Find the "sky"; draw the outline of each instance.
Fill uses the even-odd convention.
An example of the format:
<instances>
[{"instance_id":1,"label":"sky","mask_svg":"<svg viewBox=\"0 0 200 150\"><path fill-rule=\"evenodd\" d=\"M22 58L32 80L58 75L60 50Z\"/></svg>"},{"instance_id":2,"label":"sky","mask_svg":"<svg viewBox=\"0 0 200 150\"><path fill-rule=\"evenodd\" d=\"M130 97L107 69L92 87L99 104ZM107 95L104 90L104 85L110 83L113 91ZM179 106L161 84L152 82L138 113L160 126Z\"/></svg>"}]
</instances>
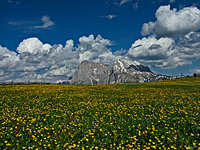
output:
<instances>
[{"instance_id":1,"label":"sky","mask_svg":"<svg viewBox=\"0 0 200 150\"><path fill-rule=\"evenodd\" d=\"M103 0L9 0L0 0L0 82L13 81L26 81L53 82L59 80L66 80L71 77L81 61L86 60L112 65L118 59L128 59L139 62L150 67L153 72L163 74L176 76L181 74L190 75L196 72L200 72L200 2L196 0Z\"/></svg>"}]
</instances>

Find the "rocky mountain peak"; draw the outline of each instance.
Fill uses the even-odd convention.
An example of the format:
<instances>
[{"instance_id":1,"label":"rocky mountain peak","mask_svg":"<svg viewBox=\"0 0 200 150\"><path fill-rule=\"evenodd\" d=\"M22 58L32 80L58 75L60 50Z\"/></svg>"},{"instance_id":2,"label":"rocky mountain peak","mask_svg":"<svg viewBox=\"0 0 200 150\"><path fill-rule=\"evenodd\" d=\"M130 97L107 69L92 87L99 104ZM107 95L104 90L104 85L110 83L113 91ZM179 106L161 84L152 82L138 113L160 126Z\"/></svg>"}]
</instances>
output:
<instances>
[{"instance_id":1,"label":"rocky mountain peak","mask_svg":"<svg viewBox=\"0 0 200 150\"><path fill-rule=\"evenodd\" d=\"M72 77L71 83L74 84L106 84L123 83L144 82L160 80L167 79L167 77L166 76L158 75L150 71L149 67L143 65L136 61L132 61L125 59L119 59L113 64L115 65L111 66L103 64L99 64L94 62L84 61L79 65L78 69L74 74Z\"/></svg>"},{"instance_id":2,"label":"rocky mountain peak","mask_svg":"<svg viewBox=\"0 0 200 150\"><path fill-rule=\"evenodd\" d=\"M133 72L131 73L136 72L151 72L151 69L150 71L149 67L143 65L136 61L132 61L127 59L118 59L114 64L113 66L113 70L116 72L126 72L124 73Z\"/></svg>"}]
</instances>

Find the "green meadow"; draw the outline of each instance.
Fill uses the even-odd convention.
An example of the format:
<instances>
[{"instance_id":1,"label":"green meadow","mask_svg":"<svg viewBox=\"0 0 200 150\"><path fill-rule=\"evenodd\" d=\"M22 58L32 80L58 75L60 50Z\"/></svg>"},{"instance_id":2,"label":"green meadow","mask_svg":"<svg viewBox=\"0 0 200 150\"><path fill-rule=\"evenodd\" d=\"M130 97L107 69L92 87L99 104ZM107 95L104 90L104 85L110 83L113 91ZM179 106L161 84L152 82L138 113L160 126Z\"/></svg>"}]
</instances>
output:
<instances>
[{"instance_id":1,"label":"green meadow","mask_svg":"<svg viewBox=\"0 0 200 150\"><path fill-rule=\"evenodd\" d=\"M200 149L200 77L188 77L174 80L146 83L120 84L112 85L54 85L48 84L8 85L0 85L0 149L6 149L10 150L17 149L29 149L40 150L47 149L51 150L76 149L97 149L101 150L130 149L184 149Z\"/></svg>"}]
</instances>

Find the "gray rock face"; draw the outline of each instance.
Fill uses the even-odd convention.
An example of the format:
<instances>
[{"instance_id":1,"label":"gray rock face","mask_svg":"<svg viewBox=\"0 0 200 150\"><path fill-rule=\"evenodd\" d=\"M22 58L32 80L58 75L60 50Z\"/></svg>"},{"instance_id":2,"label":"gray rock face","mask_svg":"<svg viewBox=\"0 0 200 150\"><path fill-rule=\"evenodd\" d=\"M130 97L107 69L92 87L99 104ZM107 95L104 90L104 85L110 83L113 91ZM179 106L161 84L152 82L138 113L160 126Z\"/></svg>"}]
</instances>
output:
<instances>
[{"instance_id":1,"label":"gray rock face","mask_svg":"<svg viewBox=\"0 0 200 150\"><path fill-rule=\"evenodd\" d=\"M138 62L134 61L126 60L125 59L121 60L120 59L115 62L113 66L111 68L109 65L101 64L93 63L95 62L84 61L79 65L78 69L74 74L72 77L71 83L74 84L105 84L124 83L129 83L142 82L155 81L168 79L168 76L158 75L150 71L149 67L143 65Z\"/></svg>"},{"instance_id":2,"label":"gray rock face","mask_svg":"<svg viewBox=\"0 0 200 150\"><path fill-rule=\"evenodd\" d=\"M76 71L72 77L72 84L109 84L113 77L112 73L112 69L109 65L99 64L93 62L83 61L79 66L77 71Z\"/></svg>"}]
</instances>

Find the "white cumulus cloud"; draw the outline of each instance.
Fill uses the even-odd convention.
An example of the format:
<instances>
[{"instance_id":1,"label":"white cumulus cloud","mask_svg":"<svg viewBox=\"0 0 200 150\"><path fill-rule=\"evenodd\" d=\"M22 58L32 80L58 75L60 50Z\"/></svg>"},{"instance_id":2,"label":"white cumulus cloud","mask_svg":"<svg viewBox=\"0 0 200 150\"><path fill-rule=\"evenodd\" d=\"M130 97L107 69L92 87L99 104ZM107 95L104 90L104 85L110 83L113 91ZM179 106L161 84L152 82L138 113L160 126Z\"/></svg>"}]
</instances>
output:
<instances>
[{"instance_id":1,"label":"white cumulus cloud","mask_svg":"<svg viewBox=\"0 0 200 150\"><path fill-rule=\"evenodd\" d=\"M102 38L99 34L95 39L93 34L88 37L84 36L78 39L80 43L77 49L80 53L79 52L80 57L80 61L87 60L96 62L100 63L104 63L109 64L113 62L115 58L116 57L112 54L112 50L107 47L112 45L112 44L110 40Z\"/></svg>"},{"instance_id":2,"label":"white cumulus cloud","mask_svg":"<svg viewBox=\"0 0 200 150\"><path fill-rule=\"evenodd\" d=\"M169 51L173 49L174 40L173 40L169 38L161 38L157 40L155 37L148 37L150 38L146 38L140 39L134 42L131 47L129 51L129 54L134 57L148 58L157 57L154 59L158 59L158 56L162 58L168 57L170 55Z\"/></svg>"},{"instance_id":3,"label":"white cumulus cloud","mask_svg":"<svg viewBox=\"0 0 200 150\"><path fill-rule=\"evenodd\" d=\"M30 39L26 39L21 42L18 47L17 50L19 53L27 52L30 53L34 53L34 54L39 52L40 51L48 50L47 51L51 48L51 45L47 44L43 44L39 39L35 38L28 38Z\"/></svg>"},{"instance_id":4,"label":"white cumulus cloud","mask_svg":"<svg viewBox=\"0 0 200 150\"><path fill-rule=\"evenodd\" d=\"M176 37L183 36L193 31L196 31L200 29L200 10L196 7L186 7L180 10L175 9L170 9L170 5L166 6L160 6L156 12L155 17L156 15L156 21L154 22L145 23L142 28L142 35L147 35L152 33L158 37Z\"/></svg>"},{"instance_id":5,"label":"white cumulus cloud","mask_svg":"<svg viewBox=\"0 0 200 150\"><path fill-rule=\"evenodd\" d=\"M134 58L132 59L137 59L141 62L145 64L151 65L156 67L165 68L176 68L178 64L172 64L172 60L173 62L176 60L174 60L176 56L173 55L176 53L174 46L175 43L173 39L169 38L163 38L157 39L154 37L150 37L146 38L140 39L134 42L128 52L128 56ZM180 60L179 60L176 58L177 61L182 61Z\"/></svg>"}]
</instances>

